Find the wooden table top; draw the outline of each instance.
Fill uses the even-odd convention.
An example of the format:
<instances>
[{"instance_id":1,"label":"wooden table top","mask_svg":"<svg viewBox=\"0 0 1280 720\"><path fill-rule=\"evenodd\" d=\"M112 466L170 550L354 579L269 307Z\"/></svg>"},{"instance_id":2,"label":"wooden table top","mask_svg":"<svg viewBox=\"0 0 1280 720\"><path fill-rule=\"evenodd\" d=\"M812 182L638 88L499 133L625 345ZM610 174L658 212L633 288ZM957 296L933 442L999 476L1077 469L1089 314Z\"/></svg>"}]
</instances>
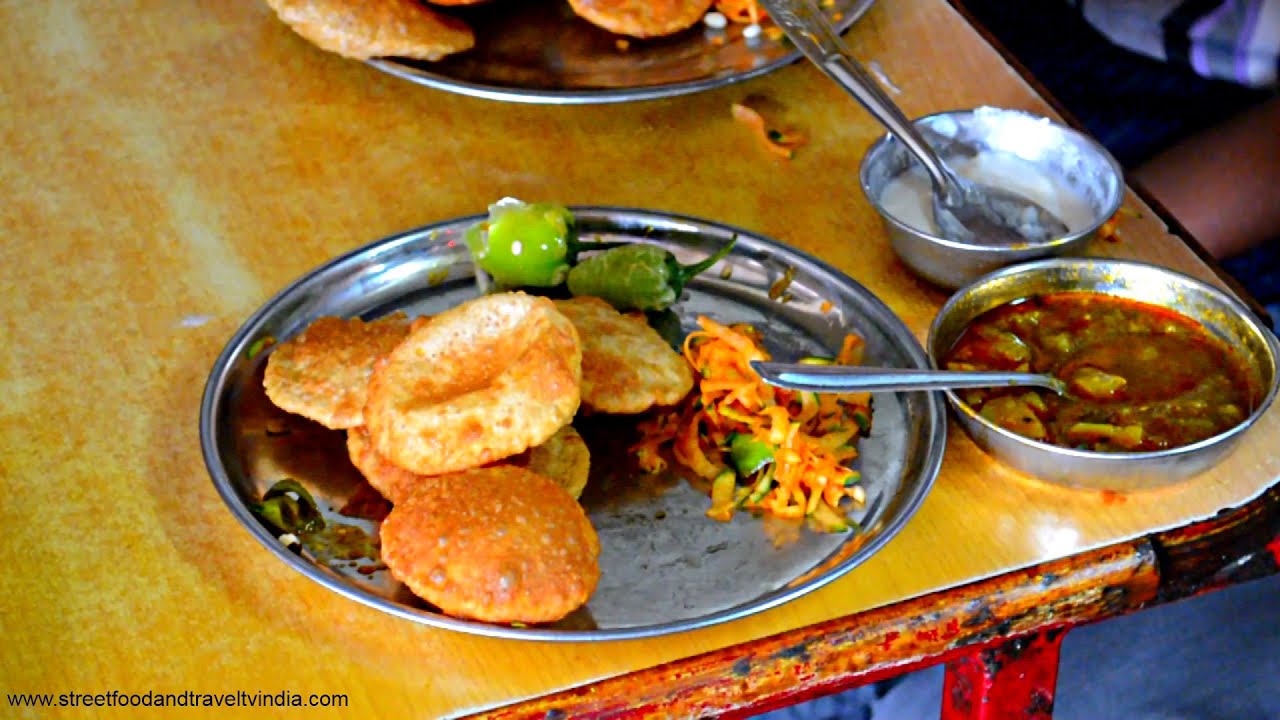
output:
<instances>
[{"instance_id":1,"label":"wooden table top","mask_svg":"<svg viewBox=\"0 0 1280 720\"><path fill-rule=\"evenodd\" d=\"M913 278L895 258L855 179L862 153L882 132L866 113L811 67L796 65L748 83L685 97L633 104L567 107L502 104L429 90L315 49L278 22L264 4L145 0L105 8L83 0L0 4L0 45L11 60L0 69L3 205L0 209L4 323L0 323L0 517L7 539L0 547L0 686L7 692L280 692L349 694L342 717L437 717L492 707L887 604L1203 518L1253 498L1280 476L1280 410L1271 410L1220 468L1175 488L1120 498L1038 484L992 462L953 425L943 470L923 507L896 539L845 578L783 607L724 625L664 638L589 645L486 639L413 624L356 604L305 579L260 547L224 507L203 465L196 425L200 393L218 351L253 310L297 276L346 250L403 229L478 211L502 196L663 209L740 225L824 257L881 297L920 338L946 295ZM895 97L910 115L985 104L1052 112L944 0L878 2L848 36L856 54L877 64L902 92ZM1214 274L1134 196L1118 243L1094 242L1094 254L1147 259L1210 280ZM730 115L730 105L754 92L773 98L812 139L790 162L770 155ZM307 717L337 717L340 712L308 709Z\"/></svg>"}]
</instances>

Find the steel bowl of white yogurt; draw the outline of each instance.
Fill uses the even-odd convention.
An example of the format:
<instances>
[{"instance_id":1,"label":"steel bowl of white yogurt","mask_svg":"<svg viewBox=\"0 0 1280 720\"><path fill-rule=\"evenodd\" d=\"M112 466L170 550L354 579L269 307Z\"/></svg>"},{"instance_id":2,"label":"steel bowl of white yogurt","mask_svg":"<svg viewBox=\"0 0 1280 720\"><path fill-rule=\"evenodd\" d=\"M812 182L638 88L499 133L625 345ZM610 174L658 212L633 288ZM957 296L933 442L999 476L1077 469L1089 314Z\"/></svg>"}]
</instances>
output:
<instances>
[{"instance_id":1,"label":"steel bowl of white yogurt","mask_svg":"<svg viewBox=\"0 0 1280 720\"><path fill-rule=\"evenodd\" d=\"M943 288L954 289L1003 266L1048 256L1082 254L1097 231L1119 209L1125 190L1122 168L1106 149L1086 135L1040 115L1019 110L981 107L929 115L912 121L947 164L960 175L980 183L1009 190L1040 204L1066 224L1068 233L1044 242L1012 244L974 241L960 242L942 237L933 220L931 183L923 168L900 141L886 133L866 152L859 172L863 192L884 221L893 251L915 274Z\"/></svg>"}]
</instances>

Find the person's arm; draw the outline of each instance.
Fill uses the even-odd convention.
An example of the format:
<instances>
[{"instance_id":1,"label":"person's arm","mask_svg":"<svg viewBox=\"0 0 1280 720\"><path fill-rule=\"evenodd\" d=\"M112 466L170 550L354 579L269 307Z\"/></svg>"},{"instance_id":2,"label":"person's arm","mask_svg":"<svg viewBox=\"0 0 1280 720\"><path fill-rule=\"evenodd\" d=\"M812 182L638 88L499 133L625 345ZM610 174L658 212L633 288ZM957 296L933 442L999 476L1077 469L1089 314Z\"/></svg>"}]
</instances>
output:
<instances>
[{"instance_id":1,"label":"person's arm","mask_svg":"<svg viewBox=\"0 0 1280 720\"><path fill-rule=\"evenodd\" d=\"M1280 100L1278 96L1173 146L1134 170L1132 176L1152 193L1214 257L1229 257L1266 242L1280 241Z\"/></svg>"}]
</instances>

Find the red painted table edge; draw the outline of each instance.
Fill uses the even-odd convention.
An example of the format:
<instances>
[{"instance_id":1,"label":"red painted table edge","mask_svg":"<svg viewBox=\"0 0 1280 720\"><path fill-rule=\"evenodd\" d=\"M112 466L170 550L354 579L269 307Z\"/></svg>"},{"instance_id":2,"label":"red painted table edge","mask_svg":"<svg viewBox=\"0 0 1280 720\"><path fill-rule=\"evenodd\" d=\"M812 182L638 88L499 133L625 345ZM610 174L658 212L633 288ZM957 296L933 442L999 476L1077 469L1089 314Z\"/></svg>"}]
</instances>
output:
<instances>
[{"instance_id":1,"label":"red painted table edge","mask_svg":"<svg viewBox=\"0 0 1280 720\"><path fill-rule=\"evenodd\" d=\"M1280 572L1280 483L1250 503L1189 526L1098 549L963 586L854 614L468 716L474 718L562 718L747 717L940 663L948 663L943 718L1051 717L1058 645L1068 629Z\"/></svg>"}]
</instances>

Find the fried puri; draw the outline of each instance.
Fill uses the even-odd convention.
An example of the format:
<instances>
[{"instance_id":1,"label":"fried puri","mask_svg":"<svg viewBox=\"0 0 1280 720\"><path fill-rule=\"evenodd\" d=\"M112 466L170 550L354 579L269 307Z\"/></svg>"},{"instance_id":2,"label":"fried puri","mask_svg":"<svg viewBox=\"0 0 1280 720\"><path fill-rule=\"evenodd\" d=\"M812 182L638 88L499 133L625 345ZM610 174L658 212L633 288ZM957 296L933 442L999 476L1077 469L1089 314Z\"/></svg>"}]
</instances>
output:
<instances>
[{"instance_id":1,"label":"fried puri","mask_svg":"<svg viewBox=\"0 0 1280 720\"><path fill-rule=\"evenodd\" d=\"M654 406L674 405L692 389L693 377L687 361L670 347L642 316L621 314L606 302L595 297L578 297L556 302L556 308L570 320L578 331L582 348L582 405L597 412L620 414L640 413Z\"/></svg>"},{"instance_id":2,"label":"fried puri","mask_svg":"<svg viewBox=\"0 0 1280 720\"><path fill-rule=\"evenodd\" d=\"M426 7L416 0L266 0L280 19L301 36L322 49L350 58L362 60L377 57L401 57L435 61L447 55L467 50L474 46L474 35L470 27L462 21Z\"/></svg>"},{"instance_id":3,"label":"fried puri","mask_svg":"<svg viewBox=\"0 0 1280 720\"><path fill-rule=\"evenodd\" d=\"M264 376L264 388L271 401L281 409L309 418L329 428L339 429L362 425L367 386L375 361L395 348L409 333L410 321L402 312L367 323L357 318L320 317L299 334L276 347L269 356Z\"/></svg>"},{"instance_id":4,"label":"fried puri","mask_svg":"<svg viewBox=\"0 0 1280 720\"><path fill-rule=\"evenodd\" d=\"M711 7L713 0L569 0L570 5L576 14L591 23L612 32L639 38L645 38L669 35L688 28L698 22Z\"/></svg>"},{"instance_id":5,"label":"fried puri","mask_svg":"<svg viewBox=\"0 0 1280 720\"><path fill-rule=\"evenodd\" d=\"M589 451L580 434L571 426L566 426L558 431L546 442L501 462L519 466L550 479L576 499L581 495L589 476ZM392 504L402 502L422 480L423 476L404 469L385 459L374 450L364 427L358 427L347 430L347 448L352 463L372 487Z\"/></svg>"},{"instance_id":6,"label":"fried puri","mask_svg":"<svg viewBox=\"0 0 1280 720\"><path fill-rule=\"evenodd\" d=\"M580 497L588 481L590 465L589 449L581 435L571 426L566 426L558 431L546 442L530 449L525 453L508 459L503 462L520 466L554 481L576 499Z\"/></svg>"},{"instance_id":7,"label":"fried puri","mask_svg":"<svg viewBox=\"0 0 1280 720\"><path fill-rule=\"evenodd\" d=\"M352 463L370 485L383 497L395 504L407 497L418 484L423 476L400 467L379 455L373 447L366 429L362 426L347 429L347 450Z\"/></svg>"},{"instance_id":8,"label":"fried puri","mask_svg":"<svg viewBox=\"0 0 1280 720\"><path fill-rule=\"evenodd\" d=\"M471 300L433 317L431 321L414 329L404 341L374 365L363 416L375 451L395 464L420 475L436 475L480 466L514 455L544 442L572 419L580 404L581 352L577 331L549 300L520 293L500 293Z\"/></svg>"},{"instance_id":9,"label":"fried puri","mask_svg":"<svg viewBox=\"0 0 1280 720\"><path fill-rule=\"evenodd\" d=\"M380 528L382 558L394 577L448 615L491 622L543 623L558 620L586 602L599 580L599 539L580 505L548 479L531 471L508 464L425 478L403 502L397 503Z\"/></svg>"}]
</instances>

